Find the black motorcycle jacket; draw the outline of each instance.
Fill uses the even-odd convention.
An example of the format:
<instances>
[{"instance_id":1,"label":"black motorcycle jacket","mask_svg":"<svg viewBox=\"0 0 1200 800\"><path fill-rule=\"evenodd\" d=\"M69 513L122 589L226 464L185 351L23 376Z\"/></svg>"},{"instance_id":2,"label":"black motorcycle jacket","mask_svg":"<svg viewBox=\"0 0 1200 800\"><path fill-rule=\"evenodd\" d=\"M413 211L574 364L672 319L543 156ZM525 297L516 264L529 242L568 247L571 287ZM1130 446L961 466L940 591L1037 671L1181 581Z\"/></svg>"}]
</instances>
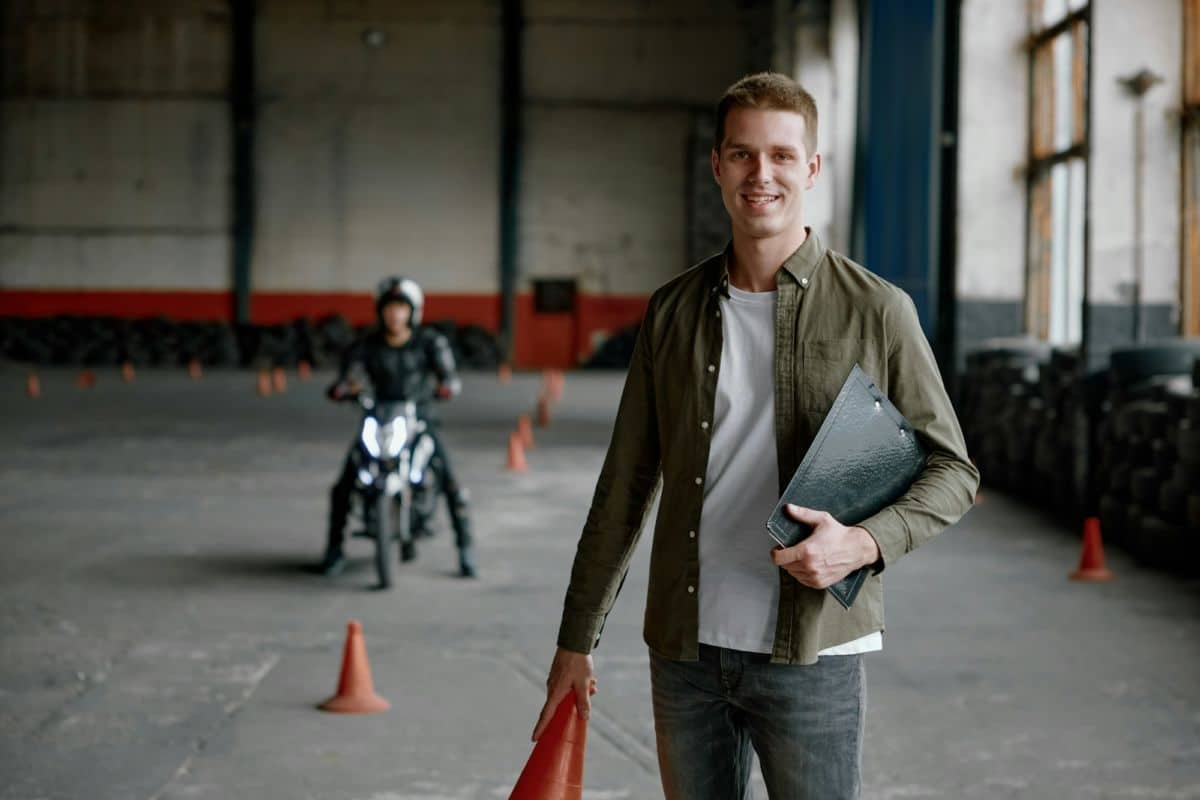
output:
<instances>
[{"instance_id":1,"label":"black motorcycle jacket","mask_svg":"<svg viewBox=\"0 0 1200 800\"><path fill-rule=\"evenodd\" d=\"M414 329L408 342L398 347L389 345L382 331L372 331L349 347L343 355L336 385L345 383L361 370L373 386L375 399L382 402L416 402L421 415L427 417L436 392L440 386L452 397L460 393L461 387L452 350L446 337L435 329L419 326Z\"/></svg>"}]
</instances>

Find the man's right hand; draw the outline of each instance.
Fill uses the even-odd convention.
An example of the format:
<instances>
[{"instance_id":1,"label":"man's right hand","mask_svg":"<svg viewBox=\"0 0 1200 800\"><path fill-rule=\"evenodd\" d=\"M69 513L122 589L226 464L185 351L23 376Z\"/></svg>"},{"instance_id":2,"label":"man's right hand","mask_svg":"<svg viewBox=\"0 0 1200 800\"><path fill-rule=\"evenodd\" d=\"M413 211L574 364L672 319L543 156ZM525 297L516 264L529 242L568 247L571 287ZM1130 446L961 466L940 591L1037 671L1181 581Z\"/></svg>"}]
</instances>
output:
<instances>
[{"instance_id":1,"label":"man's right hand","mask_svg":"<svg viewBox=\"0 0 1200 800\"><path fill-rule=\"evenodd\" d=\"M592 656L557 648L547 681L547 698L532 734L532 740L537 741L549 724L559 704L570 692L574 692L577 709L582 719L587 720L590 710L590 695L595 693L597 684L594 673Z\"/></svg>"},{"instance_id":2,"label":"man's right hand","mask_svg":"<svg viewBox=\"0 0 1200 800\"><path fill-rule=\"evenodd\" d=\"M356 397L362 388L361 384L354 381L346 381L344 382L335 382L328 387L326 394L329 399L336 402L351 398Z\"/></svg>"}]
</instances>

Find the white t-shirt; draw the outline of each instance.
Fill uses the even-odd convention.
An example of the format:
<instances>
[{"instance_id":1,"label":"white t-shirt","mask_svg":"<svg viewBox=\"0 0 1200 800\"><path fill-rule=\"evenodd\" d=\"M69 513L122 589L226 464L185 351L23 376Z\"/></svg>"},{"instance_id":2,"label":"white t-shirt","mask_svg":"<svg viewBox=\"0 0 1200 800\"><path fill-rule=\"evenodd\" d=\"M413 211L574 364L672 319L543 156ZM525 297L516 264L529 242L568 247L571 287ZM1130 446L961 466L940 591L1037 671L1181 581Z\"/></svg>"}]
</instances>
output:
<instances>
[{"instance_id":1,"label":"white t-shirt","mask_svg":"<svg viewBox=\"0 0 1200 800\"><path fill-rule=\"evenodd\" d=\"M779 572L769 556L774 544L763 527L779 499L774 404L774 332L777 292L746 292L729 285L730 298L720 300L723 343L701 520L698 536L700 565L699 598L699 642L749 652L772 653L779 600ZM876 633L820 651L819 655L844 655L882 649L882 633Z\"/></svg>"}]
</instances>

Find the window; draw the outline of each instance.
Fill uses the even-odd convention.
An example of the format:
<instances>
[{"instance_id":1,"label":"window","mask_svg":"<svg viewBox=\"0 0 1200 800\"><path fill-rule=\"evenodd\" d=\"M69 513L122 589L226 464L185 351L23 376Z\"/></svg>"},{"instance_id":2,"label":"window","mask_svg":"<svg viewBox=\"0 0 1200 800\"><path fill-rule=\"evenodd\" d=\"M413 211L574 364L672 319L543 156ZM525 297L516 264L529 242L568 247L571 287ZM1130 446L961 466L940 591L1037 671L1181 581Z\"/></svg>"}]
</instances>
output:
<instances>
[{"instance_id":1,"label":"window","mask_svg":"<svg viewBox=\"0 0 1200 800\"><path fill-rule=\"evenodd\" d=\"M1180 287L1181 291L1181 334L1188 336L1200 336L1200 0L1185 0L1183 85L1184 89L1182 159L1183 184L1182 189L1183 207Z\"/></svg>"},{"instance_id":2,"label":"window","mask_svg":"<svg viewBox=\"0 0 1200 800\"><path fill-rule=\"evenodd\" d=\"M1086 0L1031 0L1030 77L1030 128L1027 173L1028 216L1027 220L1026 331L1037 338L1058 344L1079 342L1082 336L1086 241L1084 228L1087 173L1087 123L1089 6Z\"/></svg>"}]
</instances>

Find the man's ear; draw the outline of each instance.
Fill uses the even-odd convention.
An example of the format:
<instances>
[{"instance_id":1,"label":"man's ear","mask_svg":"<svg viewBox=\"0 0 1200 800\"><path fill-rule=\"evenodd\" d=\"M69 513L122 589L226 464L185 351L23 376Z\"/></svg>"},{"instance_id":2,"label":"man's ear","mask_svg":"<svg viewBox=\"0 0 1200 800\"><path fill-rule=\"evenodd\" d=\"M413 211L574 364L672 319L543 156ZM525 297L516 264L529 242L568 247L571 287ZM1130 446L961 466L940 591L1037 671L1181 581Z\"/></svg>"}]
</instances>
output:
<instances>
[{"instance_id":1,"label":"man's ear","mask_svg":"<svg viewBox=\"0 0 1200 800\"><path fill-rule=\"evenodd\" d=\"M714 148L710 152L710 156L712 172L715 182L720 183L720 161L718 149Z\"/></svg>"},{"instance_id":2,"label":"man's ear","mask_svg":"<svg viewBox=\"0 0 1200 800\"><path fill-rule=\"evenodd\" d=\"M812 189L821 171L822 159L821 155L818 151L810 157L807 163L807 173L805 181L805 189Z\"/></svg>"}]
</instances>

